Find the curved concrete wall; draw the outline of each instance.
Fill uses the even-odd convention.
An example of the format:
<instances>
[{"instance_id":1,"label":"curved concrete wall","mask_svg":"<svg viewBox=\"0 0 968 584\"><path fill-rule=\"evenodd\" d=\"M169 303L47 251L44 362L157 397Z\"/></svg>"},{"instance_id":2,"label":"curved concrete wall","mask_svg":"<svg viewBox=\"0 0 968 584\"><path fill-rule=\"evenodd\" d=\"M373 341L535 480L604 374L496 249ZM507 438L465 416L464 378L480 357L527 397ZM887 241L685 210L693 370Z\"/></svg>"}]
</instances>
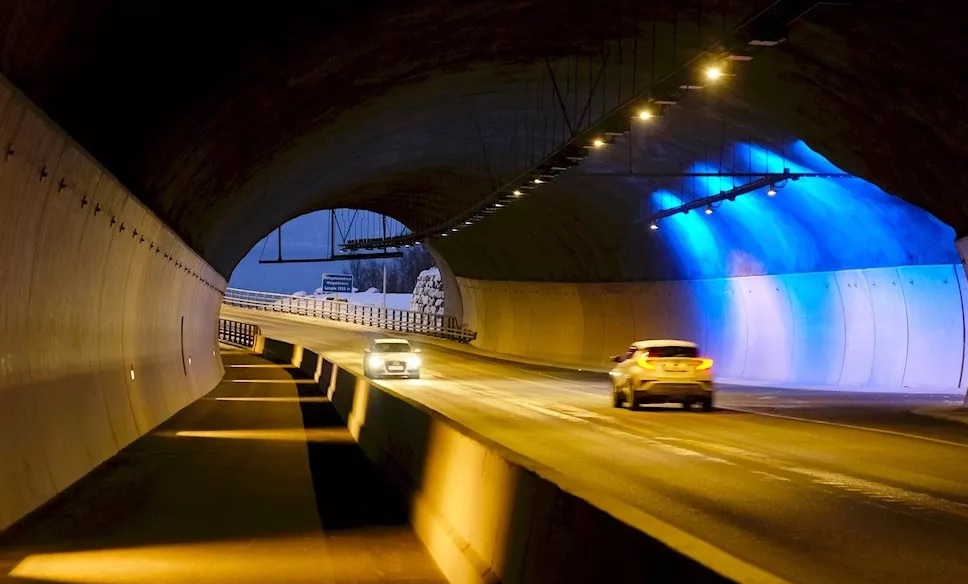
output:
<instances>
[{"instance_id":1,"label":"curved concrete wall","mask_svg":"<svg viewBox=\"0 0 968 584\"><path fill-rule=\"evenodd\" d=\"M557 284L500 282L459 279L467 325L479 334L475 346L502 354L571 365L607 366L609 356L622 352L632 340L650 338L682 338L696 341L715 361L719 379L809 386L932 391L958 389L965 381L965 271L961 265L936 265L707 280L616 284Z\"/></svg>"},{"instance_id":2,"label":"curved concrete wall","mask_svg":"<svg viewBox=\"0 0 968 584\"><path fill-rule=\"evenodd\" d=\"M4 529L214 386L224 373L217 352L217 316L225 281L132 197L120 185L4 81L0 84L0 375L0 530Z\"/></svg>"}]
</instances>

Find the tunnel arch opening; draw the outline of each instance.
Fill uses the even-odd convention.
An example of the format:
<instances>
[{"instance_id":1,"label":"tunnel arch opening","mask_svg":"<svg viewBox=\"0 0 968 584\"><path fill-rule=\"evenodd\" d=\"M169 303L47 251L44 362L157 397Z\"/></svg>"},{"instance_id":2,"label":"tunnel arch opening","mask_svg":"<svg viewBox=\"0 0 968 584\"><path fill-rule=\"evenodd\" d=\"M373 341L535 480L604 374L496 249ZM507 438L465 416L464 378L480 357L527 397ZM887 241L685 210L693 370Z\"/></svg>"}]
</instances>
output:
<instances>
[{"instance_id":1,"label":"tunnel arch opening","mask_svg":"<svg viewBox=\"0 0 968 584\"><path fill-rule=\"evenodd\" d=\"M367 210L342 208L313 211L289 220L255 244L233 270L228 284L231 288L335 301L345 300L353 304L386 308L430 315L461 317L459 289L445 259L430 245L413 245L356 253L343 251L342 244L348 241L408 232L407 226L389 216ZM339 276L352 283L343 285L333 276Z\"/></svg>"}]
</instances>

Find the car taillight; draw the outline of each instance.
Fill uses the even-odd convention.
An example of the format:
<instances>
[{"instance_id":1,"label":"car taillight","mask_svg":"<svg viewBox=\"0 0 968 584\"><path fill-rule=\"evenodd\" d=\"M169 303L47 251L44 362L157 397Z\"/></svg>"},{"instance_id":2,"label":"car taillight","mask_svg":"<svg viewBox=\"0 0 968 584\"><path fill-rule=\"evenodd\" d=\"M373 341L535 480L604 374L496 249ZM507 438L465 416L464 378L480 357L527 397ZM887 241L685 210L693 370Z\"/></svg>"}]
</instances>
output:
<instances>
[{"instance_id":1,"label":"car taillight","mask_svg":"<svg viewBox=\"0 0 968 584\"><path fill-rule=\"evenodd\" d=\"M713 366L713 360L708 358L702 358L700 364L696 367L696 371L709 369Z\"/></svg>"},{"instance_id":2,"label":"car taillight","mask_svg":"<svg viewBox=\"0 0 968 584\"><path fill-rule=\"evenodd\" d=\"M650 362L648 352L647 352L638 358L636 362L639 367L646 369L654 370L655 366Z\"/></svg>"}]
</instances>

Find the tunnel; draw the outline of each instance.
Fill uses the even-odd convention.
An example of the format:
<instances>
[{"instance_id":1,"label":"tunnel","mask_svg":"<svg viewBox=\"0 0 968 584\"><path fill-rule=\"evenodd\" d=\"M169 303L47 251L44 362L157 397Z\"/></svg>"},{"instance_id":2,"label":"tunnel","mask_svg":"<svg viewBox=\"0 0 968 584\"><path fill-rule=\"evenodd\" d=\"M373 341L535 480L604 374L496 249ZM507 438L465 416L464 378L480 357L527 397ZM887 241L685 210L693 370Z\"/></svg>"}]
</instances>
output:
<instances>
[{"instance_id":1,"label":"tunnel","mask_svg":"<svg viewBox=\"0 0 968 584\"><path fill-rule=\"evenodd\" d=\"M38 0L0 3L0 198L0 441L6 453L0 478L0 530L16 521L212 388L223 375L215 330L231 271L253 246L286 221L320 209L353 208L387 214L424 237L444 275L448 312L477 334L475 345L498 355L581 367L600 365L641 337L695 338L729 380L914 392L965 387L964 238L968 213L961 187L968 179L960 97L967 88L954 70L966 50L956 42L963 24L938 9L907 1L826 3L786 2L783 28L751 60L730 60L722 83L682 92L653 119L632 119L604 145L581 152L582 164L457 228L452 222L534 167L573 133L588 138L623 103L658 104L662 83L698 73L748 19L777 10L775 1L678 2L574 1L353 3L338 7L281 1L268 11L173 1ZM742 175L777 175L777 181L692 211L653 219L656 214L742 186Z\"/></svg>"}]
</instances>

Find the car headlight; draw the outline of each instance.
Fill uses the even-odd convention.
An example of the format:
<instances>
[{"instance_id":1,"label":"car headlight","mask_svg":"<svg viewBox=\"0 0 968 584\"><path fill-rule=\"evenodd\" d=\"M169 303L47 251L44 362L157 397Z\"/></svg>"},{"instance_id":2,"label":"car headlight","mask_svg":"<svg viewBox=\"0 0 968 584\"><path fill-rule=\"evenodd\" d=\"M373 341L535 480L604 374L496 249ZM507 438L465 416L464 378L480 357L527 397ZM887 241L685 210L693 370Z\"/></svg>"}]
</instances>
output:
<instances>
[{"instance_id":1,"label":"car headlight","mask_svg":"<svg viewBox=\"0 0 968 584\"><path fill-rule=\"evenodd\" d=\"M415 369L421 366L421 358L415 355L410 355L412 356L408 356L406 361L408 369Z\"/></svg>"},{"instance_id":2,"label":"car headlight","mask_svg":"<svg viewBox=\"0 0 968 584\"><path fill-rule=\"evenodd\" d=\"M376 356L375 355L369 357L367 362L370 367L375 368L379 368L384 366L384 361L382 357Z\"/></svg>"}]
</instances>

